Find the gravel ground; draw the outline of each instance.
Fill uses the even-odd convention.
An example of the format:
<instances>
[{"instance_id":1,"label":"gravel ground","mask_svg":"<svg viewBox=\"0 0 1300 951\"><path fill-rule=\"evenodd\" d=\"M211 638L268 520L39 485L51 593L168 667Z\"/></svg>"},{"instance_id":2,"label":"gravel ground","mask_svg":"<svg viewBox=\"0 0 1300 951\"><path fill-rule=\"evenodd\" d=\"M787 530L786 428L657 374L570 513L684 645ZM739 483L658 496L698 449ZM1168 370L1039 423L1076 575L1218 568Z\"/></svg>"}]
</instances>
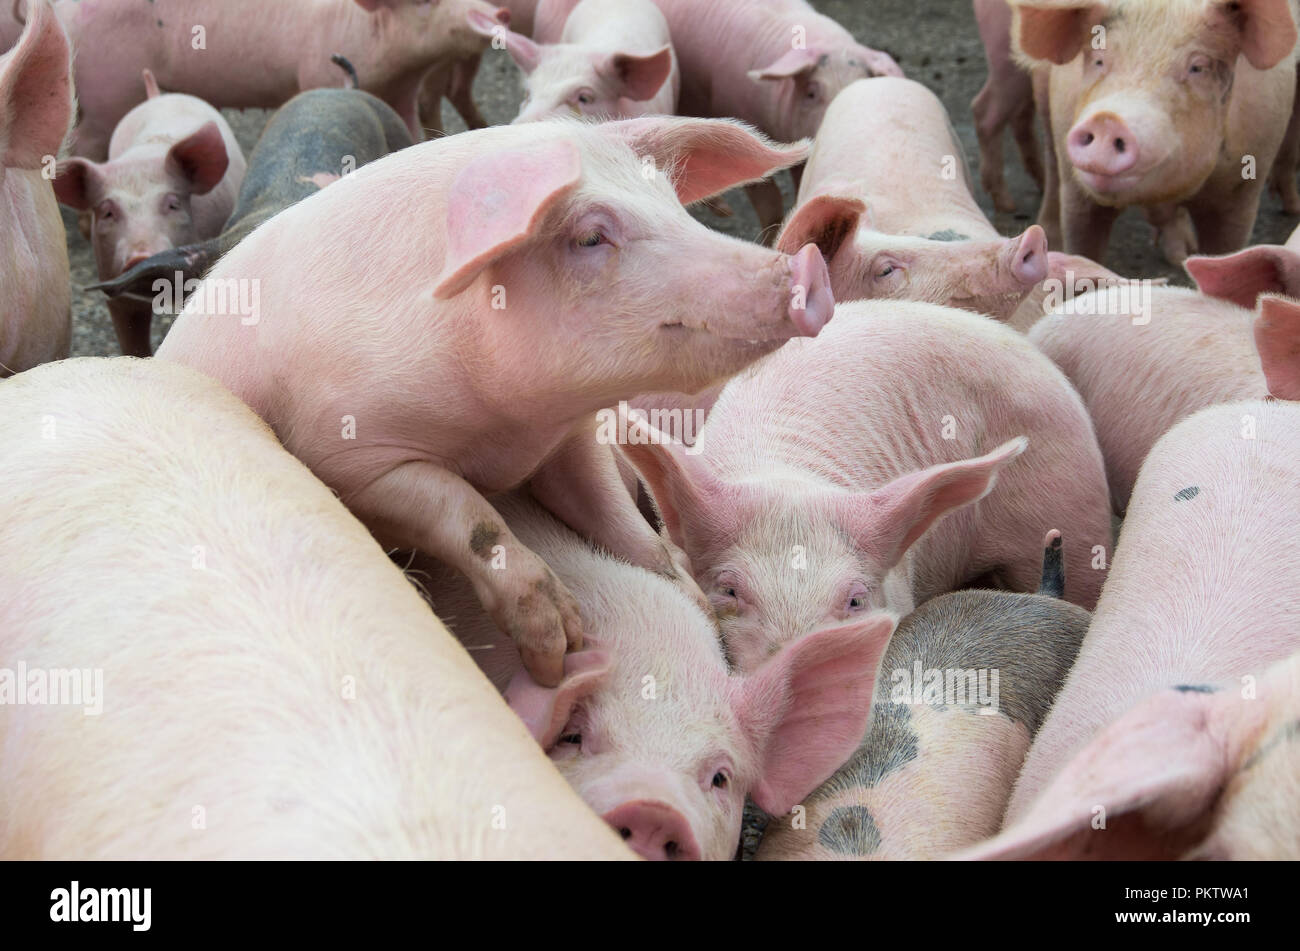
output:
<instances>
[{"instance_id":1,"label":"gravel ground","mask_svg":"<svg viewBox=\"0 0 1300 951\"><path fill-rule=\"evenodd\" d=\"M987 68L968 0L814 0L812 5L846 25L863 43L890 51L910 77L926 84L945 102L973 170L979 153L969 104L983 82ZM72 269L75 355L115 355L118 351L109 316L99 294L81 294L78 289L94 281L96 274L90 246L77 229L75 217L65 210ZM1106 264L1120 274L1137 277L1169 277L1173 283L1188 283L1183 274L1167 266L1150 241L1150 230L1138 212L1130 209L1116 225ZM517 70L505 52L488 51L476 82L476 99L485 117L492 123L507 123L517 112L520 96ZM1008 181L1019 208L1015 214L994 214L988 195L977 194L981 206L1003 234L1020 233L1035 217L1039 198L1036 187L1020 167L1011 142L1006 143ZM726 196L737 215L725 220L701 210L698 219L725 232L752 239L758 234L758 224L741 191ZM1255 229L1254 242L1282 243L1297 222L1282 213L1276 197L1266 196ZM225 111L246 153L250 151L268 117L267 111ZM444 102L444 125L449 134L464 130L460 117ZM154 340L156 347L169 320L155 321ZM791 183L784 173L780 176L789 202ZM898 187L908 189L913 183L902 181Z\"/></svg>"}]
</instances>

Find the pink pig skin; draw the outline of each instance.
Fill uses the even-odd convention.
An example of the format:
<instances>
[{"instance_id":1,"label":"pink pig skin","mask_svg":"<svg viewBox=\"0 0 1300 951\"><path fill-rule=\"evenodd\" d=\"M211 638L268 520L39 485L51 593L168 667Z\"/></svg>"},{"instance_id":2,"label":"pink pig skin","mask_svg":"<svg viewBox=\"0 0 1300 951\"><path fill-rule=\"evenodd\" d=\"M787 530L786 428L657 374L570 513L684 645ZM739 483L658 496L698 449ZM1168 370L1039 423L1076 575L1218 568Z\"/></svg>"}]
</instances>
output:
<instances>
[{"instance_id":1,"label":"pink pig skin","mask_svg":"<svg viewBox=\"0 0 1300 951\"><path fill-rule=\"evenodd\" d=\"M1233 774L1277 735L1283 706L1296 716L1297 658L1280 670L1267 668L1300 650L1300 405L1274 400L1224 404L1202 410L1161 437L1141 470L1108 581L1076 663L1030 751L1007 812L1006 833L972 855L1167 858L1255 853L1255 857L1300 857L1293 784L1299 762L1291 739L1291 782L1271 789L1280 800L1273 819L1243 816L1241 806L1267 794L1268 775ZM1289 366L1279 367L1270 383L1293 397L1300 396L1300 361L1292 354ZM1092 826L1098 805L1106 810L1106 830Z\"/></svg>"},{"instance_id":2,"label":"pink pig skin","mask_svg":"<svg viewBox=\"0 0 1300 951\"><path fill-rule=\"evenodd\" d=\"M836 318L815 341L793 341L724 387L691 456L676 444L630 440L621 449L647 480L671 533L717 612L735 661L743 670L806 632L877 607L905 615L916 604L980 578L1019 592L1035 591L1040 578L1039 545L1046 525L1075 540L1067 553L1067 598L1088 609L1094 604L1105 573L1092 567L1094 546L1110 547L1111 521L1102 460L1083 404L1060 372L1020 335L990 319L947 308L911 302L861 301L838 306Z\"/></svg>"},{"instance_id":3,"label":"pink pig skin","mask_svg":"<svg viewBox=\"0 0 1300 951\"><path fill-rule=\"evenodd\" d=\"M1014 0L1013 43L1037 71L1036 96L1048 129L1044 202L1038 217L1053 247L1102 261L1113 222L1125 206L1142 206L1158 230L1165 257L1176 265L1196 250L1215 255L1240 248L1249 239L1260 199L1291 114L1296 84L1296 30L1293 0L1243 0L1228 6L1208 0L1069 0L1063 3ZM1244 174L1246 156L1253 157L1253 175Z\"/></svg>"},{"instance_id":4,"label":"pink pig skin","mask_svg":"<svg viewBox=\"0 0 1300 951\"><path fill-rule=\"evenodd\" d=\"M433 606L530 728L555 765L587 804L621 834L629 847L645 858L727 860L735 856L746 794L776 815L789 811L852 754L869 724L873 684L896 618L879 613L816 634L776 654L749 676L730 675L714 624L687 594L664 578L597 552L521 494L492 499L512 531L551 566L579 602L587 648L566 658L566 677L557 688L541 688L523 671L514 644L500 635L463 579L439 565L418 558L413 567L428 572L427 593Z\"/></svg>"},{"instance_id":5,"label":"pink pig skin","mask_svg":"<svg viewBox=\"0 0 1300 951\"><path fill-rule=\"evenodd\" d=\"M976 205L962 150L942 102L922 84L904 78L884 77L850 83L827 109L803 175L796 205L775 243L782 251L815 242L827 259L837 300L891 298L929 301L1006 319L1048 273L1046 238L1041 228L1032 225L1022 236L1003 238ZM899 189L900 180L923 182L923 187Z\"/></svg>"},{"instance_id":6,"label":"pink pig skin","mask_svg":"<svg viewBox=\"0 0 1300 951\"><path fill-rule=\"evenodd\" d=\"M47 4L33 7L27 27L14 48L0 56L0 378L68 355L71 336L70 289L66 237L53 190L44 172L51 170L71 123L73 111L69 40Z\"/></svg>"},{"instance_id":7,"label":"pink pig skin","mask_svg":"<svg viewBox=\"0 0 1300 951\"><path fill-rule=\"evenodd\" d=\"M1013 212L1016 204L1005 183L1003 163L1003 133L1010 126L1024 168L1041 189L1044 183L1044 173L1040 148L1034 129L1035 107L1030 76L1012 57L1010 31L1013 14L1007 0L974 0L974 13L988 63L988 77L971 105L980 149L979 171L981 182L999 212Z\"/></svg>"},{"instance_id":8,"label":"pink pig skin","mask_svg":"<svg viewBox=\"0 0 1300 951\"><path fill-rule=\"evenodd\" d=\"M436 4L421 0L219 0L156 0L150 4L131 0L60 0L57 9L76 47L76 83L83 119L77 127L75 153L99 161L105 159L110 133L129 109L144 98L139 79L141 68L151 68L162 88L194 95L219 108L275 108L303 89L340 86L340 73L329 57L341 53L356 67L362 88L386 100L402 117L417 142L422 136L416 107L421 81L430 68L479 54L487 42L470 28L465 15L475 9L495 17L498 8L481 0L444 0ZM203 26L206 49L195 50L193 29Z\"/></svg>"},{"instance_id":9,"label":"pink pig skin","mask_svg":"<svg viewBox=\"0 0 1300 951\"><path fill-rule=\"evenodd\" d=\"M1128 308L1114 289L1083 294L1036 324L1028 338L1058 365L1079 391L1092 417L1107 469L1107 476L1116 513L1123 514L1143 462L1159 438L1177 422L1207 406L1266 396L1269 392L1256 343L1256 313L1184 288L1156 287L1150 289L1150 322L1146 324L1130 296ZM1293 347L1300 347L1300 322L1289 327Z\"/></svg>"},{"instance_id":10,"label":"pink pig skin","mask_svg":"<svg viewBox=\"0 0 1300 951\"><path fill-rule=\"evenodd\" d=\"M582 643L575 604L544 565L513 538L481 495L529 483L535 496L574 528L640 564L674 576L674 555L641 517L619 477L612 449L598 442L597 411L643 391L703 389L799 334L816 333L833 313L825 267L814 246L790 257L709 231L681 206L803 158L801 146L774 147L737 123L660 117L598 124L563 121L491 128L413 147L366 166L273 218L220 261L171 330L158 356L192 365L223 381L270 422L289 448L327 482L386 544L422 550L467 572L493 618L521 644L528 669L549 685L558 681L564 648ZM210 292L242 280L260 293L260 317L222 316L205 309ZM498 545L518 568L507 576L490 566ZM644 175L646 157L679 176Z\"/></svg>"},{"instance_id":11,"label":"pink pig skin","mask_svg":"<svg viewBox=\"0 0 1300 951\"><path fill-rule=\"evenodd\" d=\"M200 99L184 94L160 94L154 85L151 97L130 111L114 131L106 164L75 158L63 163L53 186L62 203L91 215L91 239L101 280L110 279L154 254L218 236L233 209L247 166L233 131L218 111ZM153 306L147 301L112 299L108 304L123 355L147 357L151 354L150 333ZM145 71L145 84L152 83L152 74Z\"/></svg>"}]
</instances>

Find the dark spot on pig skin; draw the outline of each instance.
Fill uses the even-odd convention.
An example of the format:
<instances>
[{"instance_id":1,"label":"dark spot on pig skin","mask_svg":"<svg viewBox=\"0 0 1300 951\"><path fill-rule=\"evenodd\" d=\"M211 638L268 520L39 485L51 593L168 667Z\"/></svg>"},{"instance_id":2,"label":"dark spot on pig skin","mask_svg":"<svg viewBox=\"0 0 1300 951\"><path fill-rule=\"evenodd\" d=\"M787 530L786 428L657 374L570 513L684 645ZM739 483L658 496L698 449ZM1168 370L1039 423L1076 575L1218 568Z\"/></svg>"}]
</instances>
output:
<instances>
[{"instance_id":1,"label":"dark spot on pig skin","mask_svg":"<svg viewBox=\"0 0 1300 951\"><path fill-rule=\"evenodd\" d=\"M1176 685L1173 689L1179 692L1185 693L1189 692L1210 694L1218 692L1219 687L1212 685Z\"/></svg>"},{"instance_id":2,"label":"dark spot on pig skin","mask_svg":"<svg viewBox=\"0 0 1300 951\"><path fill-rule=\"evenodd\" d=\"M501 534L499 527L487 522L480 522L473 529L469 544L472 552L480 558L485 560L490 557L494 546L498 543Z\"/></svg>"},{"instance_id":3,"label":"dark spot on pig skin","mask_svg":"<svg viewBox=\"0 0 1300 951\"><path fill-rule=\"evenodd\" d=\"M1184 501L1193 499L1199 494L1200 490L1198 486L1192 486L1182 489L1173 496L1176 501Z\"/></svg>"},{"instance_id":4,"label":"dark spot on pig skin","mask_svg":"<svg viewBox=\"0 0 1300 951\"><path fill-rule=\"evenodd\" d=\"M947 242L970 240L968 235L959 233L951 229L945 229L926 236L928 240L942 241Z\"/></svg>"},{"instance_id":5,"label":"dark spot on pig skin","mask_svg":"<svg viewBox=\"0 0 1300 951\"><path fill-rule=\"evenodd\" d=\"M879 849L881 842L880 834L868 809L863 806L856 805L836 808L821 825L818 838L822 846L836 853L863 856L872 854Z\"/></svg>"},{"instance_id":6,"label":"dark spot on pig skin","mask_svg":"<svg viewBox=\"0 0 1300 951\"><path fill-rule=\"evenodd\" d=\"M1270 753L1283 742L1294 741L1300 739L1300 718L1287 723L1253 753L1242 766L1240 771L1250 770L1263 758Z\"/></svg>"}]
</instances>

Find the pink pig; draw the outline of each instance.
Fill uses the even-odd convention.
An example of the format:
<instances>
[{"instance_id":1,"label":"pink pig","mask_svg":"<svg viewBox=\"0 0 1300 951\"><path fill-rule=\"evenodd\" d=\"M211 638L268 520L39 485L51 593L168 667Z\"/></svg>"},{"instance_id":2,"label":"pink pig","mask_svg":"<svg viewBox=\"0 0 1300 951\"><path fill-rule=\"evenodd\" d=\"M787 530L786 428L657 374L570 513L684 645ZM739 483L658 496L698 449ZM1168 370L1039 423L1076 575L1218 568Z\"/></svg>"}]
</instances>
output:
<instances>
[{"instance_id":1,"label":"pink pig","mask_svg":"<svg viewBox=\"0 0 1300 951\"><path fill-rule=\"evenodd\" d=\"M731 675L713 623L691 599L668 580L599 553L533 503L518 496L492 500L512 532L547 562L576 598L583 618L587 649L566 658L564 680L555 688L540 687L521 669L518 653L496 630L463 580L433 566L428 597L527 725L560 772L590 807L616 829L631 849L646 858L662 860L727 860L736 854L746 794L775 815L785 813L851 756L869 723L873 684L896 618L886 614L869 615L787 646L745 677Z\"/></svg>"},{"instance_id":2,"label":"pink pig","mask_svg":"<svg viewBox=\"0 0 1300 951\"><path fill-rule=\"evenodd\" d=\"M488 612L522 647L524 663L540 682L558 683L565 647L578 648L582 633L576 605L545 564L515 539L482 495L529 483L533 495L570 526L638 564L675 576L677 556L645 522L621 480L611 445L601 444L597 411L643 391L700 389L745 367L792 336L817 333L834 312L824 263L814 246L787 256L708 230L681 207L803 158L801 146L775 147L736 122L658 117L597 124L564 120L483 129L407 149L365 166L271 219L220 261L193 295L158 353L218 377L272 423L288 448L310 466L388 546L419 549L467 573ZM516 568L507 574L491 568L499 548Z\"/></svg>"},{"instance_id":3,"label":"pink pig","mask_svg":"<svg viewBox=\"0 0 1300 951\"><path fill-rule=\"evenodd\" d=\"M525 75L524 101L516 122L537 120L559 115L575 115L606 119L675 113L680 80L666 21L652 0L583 0L573 6L559 35L536 42L502 27L491 18L471 12L470 24L486 36L500 36L508 52Z\"/></svg>"},{"instance_id":4,"label":"pink pig","mask_svg":"<svg viewBox=\"0 0 1300 951\"><path fill-rule=\"evenodd\" d=\"M1293 784L1300 758L1294 749L1268 752L1295 724L1300 639L1300 404L1267 400L1216 405L1182 421L1159 440L1141 470L1108 582L1077 660L1031 749L1010 803L1004 834L972 852L970 857L1209 858L1240 857L1300 857ZM1294 351L1266 370L1271 392L1284 400L1300 398L1300 360ZM1262 311L1293 323L1300 319L1300 304L1267 298ZM1282 760L1290 764L1291 784L1274 785Z\"/></svg>"},{"instance_id":5,"label":"pink pig","mask_svg":"<svg viewBox=\"0 0 1300 951\"><path fill-rule=\"evenodd\" d=\"M979 580L1015 591L1034 592L1040 580L1039 543L1047 525L1078 541L1067 554L1068 600L1091 609L1105 576L1094 549L1110 545L1111 523L1102 461L1085 408L1062 374L1021 335L988 318L922 303L863 301L845 304L816 341L793 341L724 387L692 452L651 430L620 448L645 478L673 540L682 547L718 618L739 669L753 669L775 650L810 631L881 608L903 615L929 598Z\"/></svg>"},{"instance_id":6,"label":"pink pig","mask_svg":"<svg viewBox=\"0 0 1300 951\"><path fill-rule=\"evenodd\" d=\"M72 120L73 108L69 41L48 4L34 5L26 28L14 49L0 56L0 378L68 355L71 336L70 283L66 238L54 193L48 179Z\"/></svg>"},{"instance_id":7,"label":"pink pig","mask_svg":"<svg viewBox=\"0 0 1300 951\"><path fill-rule=\"evenodd\" d=\"M796 205L775 244L784 250L815 242L827 260L837 300L885 298L929 301L1006 319L1047 274L1047 246L1043 230L1035 225L1016 238L1003 238L976 205L963 154L941 100L921 84L905 78L884 77L853 82L838 95L827 110L803 175ZM900 189L899 181L917 181L922 187Z\"/></svg>"},{"instance_id":8,"label":"pink pig","mask_svg":"<svg viewBox=\"0 0 1300 951\"><path fill-rule=\"evenodd\" d=\"M92 213L91 236L100 280L111 279L154 254L218 236L233 208L246 171L245 159L232 130L219 112L200 99L184 94L160 94L151 72L144 70L144 81L150 98L127 114L114 132L106 164L75 157L62 164L53 187L63 205ZM122 298L108 301L122 353L133 356L150 356L151 304Z\"/></svg>"}]
</instances>

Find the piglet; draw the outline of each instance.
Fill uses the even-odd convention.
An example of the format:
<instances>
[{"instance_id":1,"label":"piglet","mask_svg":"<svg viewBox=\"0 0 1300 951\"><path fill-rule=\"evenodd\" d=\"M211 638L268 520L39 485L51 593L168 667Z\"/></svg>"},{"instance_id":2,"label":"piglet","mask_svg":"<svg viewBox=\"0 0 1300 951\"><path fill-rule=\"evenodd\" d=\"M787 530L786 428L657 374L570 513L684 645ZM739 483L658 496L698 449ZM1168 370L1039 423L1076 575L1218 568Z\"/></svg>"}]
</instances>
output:
<instances>
[{"instance_id":1,"label":"piglet","mask_svg":"<svg viewBox=\"0 0 1300 951\"><path fill-rule=\"evenodd\" d=\"M817 633L774 654L747 676L731 675L713 622L688 595L664 578L598 552L530 500L516 495L492 500L506 525L530 550L540 555L577 599L585 631L586 649L565 659L565 677L557 687L540 687L522 668L517 650L496 629L464 580L435 565L417 562L416 570L429 569L428 593L432 604L494 682L574 789L641 857L659 860L729 860L736 852L746 794L773 813L785 813L849 757L867 726L873 682L895 619L887 614L870 615ZM500 570L512 571L508 558Z\"/></svg>"},{"instance_id":2,"label":"piglet","mask_svg":"<svg viewBox=\"0 0 1300 951\"><path fill-rule=\"evenodd\" d=\"M974 200L962 149L941 100L921 84L904 78L884 77L851 83L830 104L804 171L796 205L775 243L780 250L815 242L827 260L837 300L886 298L929 301L1006 319L1047 274L1047 246L1043 230L1035 225L1014 238L1002 238ZM899 182L920 180L924 187L899 188Z\"/></svg>"},{"instance_id":3,"label":"piglet","mask_svg":"<svg viewBox=\"0 0 1300 951\"><path fill-rule=\"evenodd\" d=\"M1088 612L1061 599L1065 588L1061 533L1052 530L1045 539L1042 582L1036 595L967 589L927 601L900 622L883 660L871 728L855 755L792 814L769 822L755 858L761 860L858 859L932 859L981 841L997 831L1023 759L1073 661L1090 620Z\"/></svg>"},{"instance_id":4,"label":"piglet","mask_svg":"<svg viewBox=\"0 0 1300 951\"><path fill-rule=\"evenodd\" d=\"M180 94L161 94L150 70L142 74L149 99L126 114L113 133L105 164L74 157L61 164L53 190L64 205L91 214L91 240L101 281L114 278L153 255L217 236L233 209L246 172L246 162L232 129L216 109L196 97ZM108 302L122 354L131 356L150 357L152 308L143 302L123 299Z\"/></svg>"},{"instance_id":5,"label":"piglet","mask_svg":"<svg viewBox=\"0 0 1300 951\"><path fill-rule=\"evenodd\" d=\"M17 46L0 56L0 378L68 355L71 336L70 283L66 237L53 190L48 179L72 120L73 108L69 41L48 4L34 4Z\"/></svg>"}]
</instances>

